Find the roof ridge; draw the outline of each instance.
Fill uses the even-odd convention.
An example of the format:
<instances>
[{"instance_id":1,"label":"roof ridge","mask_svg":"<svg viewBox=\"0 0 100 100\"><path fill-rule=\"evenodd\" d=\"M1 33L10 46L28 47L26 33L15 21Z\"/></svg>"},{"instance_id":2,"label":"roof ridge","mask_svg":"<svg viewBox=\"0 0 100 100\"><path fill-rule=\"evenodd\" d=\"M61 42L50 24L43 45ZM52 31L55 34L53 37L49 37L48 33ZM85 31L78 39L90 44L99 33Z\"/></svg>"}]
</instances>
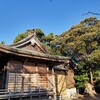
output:
<instances>
[{"instance_id":1,"label":"roof ridge","mask_svg":"<svg viewBox=\"0 0 100 100\"><path fill-rule=\"evenodd\" d=\"M10 45L7 46L11 47L16 46L20 44L25 42L26 41L30 39L35 35L33 34L30 35L20 41L16 43L14 43Z\"/></svg>"}]
</instances>

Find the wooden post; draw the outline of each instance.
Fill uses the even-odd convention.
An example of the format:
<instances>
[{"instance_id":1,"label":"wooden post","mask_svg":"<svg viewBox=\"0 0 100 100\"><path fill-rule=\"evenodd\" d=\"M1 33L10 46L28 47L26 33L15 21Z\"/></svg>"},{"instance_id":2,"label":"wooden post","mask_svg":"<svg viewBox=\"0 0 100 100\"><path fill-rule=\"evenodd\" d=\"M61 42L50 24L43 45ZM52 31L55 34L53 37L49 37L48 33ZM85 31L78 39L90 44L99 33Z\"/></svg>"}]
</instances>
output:
<instances>
[{"instance_id":1,"label":"wooden post","mask_svg":"<svg viewBox=\"0 0 100 100\"><path fill-rule=\"evenodd\" d=\"M49 71L47 66L47 82L48 80L49 78L48 73ZM49 84L47 87L48 91L49 90L49 86L48 88ZM46 83L50 84L49 83L49 82Z\"/></svg>"},{"instance_id":2,"label":"wooden post","mask_svg":"<svg viewBox=\"0 0 100 100\"><path fill-rule=\"evenodd\" d=\"M48 98L49 86L48 88L49 84L49 80L48 82L49 78L48 73L49 71L47 66L47 90L48 90L47 94L47 98Z\"/></svg>"},{"instance_id":3,"label":"wooden post","mask_svg":"<svg viewBox=\"0 0 100 100\"><path fill-rule=\"evenodd\" d=\"M36 83L37 87L39 87L38 80L38 72L37 74L38 70L37 65L36 67Z\"/></svg>"},{"instance_id":4,"label":"wooden post","mask_svg":"<svg viewBox=\"0 0 100 100\"><path fill-rule=\"evenodd\" d=\"M22 100L22 92L24 91L20 90L20 95L21 93L20 97L20 100Z\"/></svg>"},{"instance_id":5,"label":"wooden post","mask_svg":"<svg viewBox=\"0 0 100 100\"><path fill-rule=\"evenodd\" d=\"M8 92L8 86L9 74L9 63L8 61L6 68L6 82L5 87L7 90Z\"/></svg>"},{"instance_id":6,"label":"wooden post","mask_svg":"<svg viewBox=\"0 0 100 100\"><path fill-rule=\"evenodd\" d=\"M11 91L9 91L9 95L8 100L10 100L11 95Z\"/></svg>"},{"instance_id":7,"label":"wooden post","mask_svg":"<svg viewBox=\"0 0 100 100\"><path fill-rule=\"evenodd\" d=\"M22 100L22 96L20 96L20 100Z\"/></svg>"},{"instance_id":8,"label":"wooden post","mask_svg":"<svg viewBox=\"0 0 100 100\"><path fill-rule=\"evenodd\" d=\"M65 82L66 86L66 91L67 91L67 71L65 71L65 80L66 84ZM67 92L66 92L66 96L67 96Z\"/></svg>"},{"instance_id":9,"label":"wooden post","mask_svg":"<svg viewBox=\"0 0 100 100\"><path fill-rule=\"evenodd\" d=\"M39 94L38 98L39 96L39 100L40 100L40 92L39 81L38 76L39 78L38 73L38 67L37 69L38 66L36 64L36 83L38 88Z\"/></svg>"},{"instance_id":10,"label":"wooden post","mask_svg":"<svg viewBox=\"0 0 100 100\"><path fill-rule=\"evenodd\" d=\"M30 88L30 100L32 100L32 92Z\"/></svg>"},{"instance_id":11,"label":"wooden post","mask_svg":"<svg viewBox=\"0 0 100 100\"><path fill-rule=\"evenodd\" d=\"M29 91L31 88L31 74L29 72Z\"/></svg>"},{"instance_id":12,"label":"wooden post","mask_svg":"<svg viewBox=\"0 0 100 100\"><path fill-rule=\"evenodd\" d=\"M16 73L15 71L15 76L14 87L14 91L16 91Z\"/></svg>"},{"instance_id":13,"label":"wooden post","mask_svg":"<svg viewBox=\"0 0 100 100\"><path fill-rule=\"evenodd\" d=\"M21 82L22 86L21 84L21 90L24 91L24 76L22 76L22 84Z\"/></svg>"},{"instance_id":14,"label":"wooden post","mask_svg":"<svg viewBox=\"0 0 100 100\"><path fill-rule=\"evenodd\" d=\"M39 90L39 100L41 100L40 95L40 87Z\"/></svg>"},{"instance_id":15,"label":"wooden post","mask_svg":"<svg viewBox=\"0 0 100 100\"><path fill-rule=\"evenodd\" d=\"M53 82L53 86L54 96L54 100L56 100L56 90L55 86L56 88L55 83L55 75L54 68L52 68L52 74Z\"/></svg>"},{"instance_id":16,"label":"wooden post","mask_svg":"<svg viewBox=\"0 0 100 100\"><path fill-rule=\"evenodd\" d=\"M65 92L67 89L67 81L66 83L67 79L67 75L66 77L67 73L65 70L64 75L65 73L65 78L64 83L65 81L65 86L66 87L65 90L66 88ZM65 97L66 99L67 97L67 91Z\"/></svg>"}]
</instances>

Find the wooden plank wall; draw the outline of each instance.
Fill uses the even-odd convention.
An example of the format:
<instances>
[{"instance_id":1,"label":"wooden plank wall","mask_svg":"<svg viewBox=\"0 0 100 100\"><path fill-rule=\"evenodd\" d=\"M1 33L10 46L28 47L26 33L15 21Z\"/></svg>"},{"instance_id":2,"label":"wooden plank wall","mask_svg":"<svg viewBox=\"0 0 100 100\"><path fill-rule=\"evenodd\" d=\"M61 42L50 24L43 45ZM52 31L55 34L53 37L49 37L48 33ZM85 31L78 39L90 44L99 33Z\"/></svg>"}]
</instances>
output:
<instances>
[{"instance_id":1,"label":"wooden plank wall","mask_svg":"<svg viewBox=\"0 0 100 100\"><path fill-rule=\"evenodd\" d=\"M73 87L74 85L73 76L74 78L74 73L70 70L69 70L66 75L66 71L57 70L53 70L53 71L52 73L52 68L49 69L46 64L36 64L33 62L27 62L24 64L19 61L9 61L9 72L8 85L8 89L14 91L20 91L21 89L24 90L31 90L29 89L36 91L38 90L36 89L43 89L45 91L49 90L53 90L55 93L55 95L60 96L66 96L66 89L69 88ZM73 83L70 83L71 81ZM70 87L69 85L70 84Z\"/></svg>"},{"instance_id":2,"label":"wooden plank wall","mask_svg":"<svg viewBox=\"0 0 100 100\"><path fill-rule=\"evenodd\" d=\"M9 61L9 66L8 67L9 71L9 75L8 79L9 77L8 82L8 89L14 91L19 91L22 87L22 75L20 73L22 72L23 64L21 62L17 61Z\"/></svg>"},{"instance_id":3,"label":"wooden plank wall","mask_svg":"<svg viewBox=\"0 0 100 100\"><path fill-rule=\"evenodd\" d=\"M55 70L55 80L56 94L58 96L65 96L66 94L66 76L65 71L59 71Z\"/></svg>"},{"instance_id":4,"label":"wooden plank wall","mask_svg":"<svg viewBox=\"0 0 100 100\"><path fill-rule=\"evenodd\" d=\"M36 44L34 46L30 43L27 44L21 47L22 49L26 50L30 50L38 52L43 53L43 52L40 47Z\"/></svg>"},{"instance_id":5,"label":"wooden plank wall","mask_svg":"<svg viewBox=\"0 0 100 100\"><path fill-rule=\"evenodd\" d=\"M54 83L52 83L53 81L53 77L52 72L50 75L48 72L48 66L47 68L46 64L41 64L35 65L35 63L29 62L27 62L27 63L23 65L20 61L9 61L9 74L8 85L8 89L14 91L20 91L20 89L27 90L37 89L40 88L45 90L54 88L52 84Z\"/></svg>"},{"instance_id":6,"label":"wooden plank wall","mask_svg":"<svg viewBox=\"0 0 100 100\"><path fill-rule=\"evenodd\" d=\"M47 66L43 64L38 64L37 71L38 69L38 84L40 88L47 89L48 87L47 72Z\"/></svg>"},{"instance_id":7,"label":"wooden plank wall","mask_svg":"<svg viewBox=\"0 0 100 100\"><path fill-rule=\"evenodd\" d=\"M22 86L22 76L20 74L14 73L9 73L8 87L8 89L13 91L17 91L21 90Z\"/></svg>"},{"instance_id":8,"label":"wooden plank wall","mask_svg":"<svg viewBox=\"0 0 100 100\"><path fill-rule=\"evenodd\" d=\"M69 69L66 73L66 71L59 71L55 70L55 83L56 91L56 95L61 96L66 96L66 89L69 88L74 88L75 86L74 74L73 70Z\"/></svg>"},{"instance_id":9,"label":"wooden plank wall","mask_svg":"<svg viewBox=\"0 0 100 100\"><path fill-rule=\"evenodd\" d=\"M68 88L74 88L75 86L74 73L74 71L70 69L67 71L67 77L66 75L67 83L66 81L67 85L66 83L67 87Z\"/></svg>"}]
</instances>

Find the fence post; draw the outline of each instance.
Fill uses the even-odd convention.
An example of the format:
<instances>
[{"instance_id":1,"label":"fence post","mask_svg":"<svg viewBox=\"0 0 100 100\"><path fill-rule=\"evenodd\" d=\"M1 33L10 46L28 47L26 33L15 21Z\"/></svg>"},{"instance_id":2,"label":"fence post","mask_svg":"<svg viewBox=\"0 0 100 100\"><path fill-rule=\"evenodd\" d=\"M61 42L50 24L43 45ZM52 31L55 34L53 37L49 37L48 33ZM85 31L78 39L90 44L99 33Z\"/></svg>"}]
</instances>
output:
<instances>
[{"instance_id":1,"label":"fence post","mask_svg":"<svg viewBox=\"0 0 100 100\"><path fill-rule=\"evenodd\" d=\"M32 92L30 88L30 100L32 100Z\"/></svg>"},{"instance_id":2,"label":"fence post","mask_svg":"<svg viewBox=\"0 0 100 100\"><path fill-rule=\"evenodd\" d=\"M40 87L39 89L39 100L40 100Z\"/></svg>"},{"instance_id":3,"label":"fence post","mask_svg":"<svg viewBox=\"0 0 100 100\"><path fill-rule=\"evenodd\" d=\"M8 97L9 95L8 100L10 100L11 92L9 89L8 93L9 91L8 95Z\"/></svg>"},{"instance_id":4,"label":"fence post","mask_svg":"<svg viewBox=\"0 0 100 100\"><path fill-rule=\"evenodd\" d=\"M20 100L22 100L22 96L20 96Z\"/></svg>"},{"instance_id":5,"label":"fence post","mask_svg":"<svg viewBox=\"0 0 100 100\"><path fill-rule=\"evenodd\" d=\"M20 94L20 100L22 100L22 88L20 91L21 96Z\"/></svg>"}]
</instances>

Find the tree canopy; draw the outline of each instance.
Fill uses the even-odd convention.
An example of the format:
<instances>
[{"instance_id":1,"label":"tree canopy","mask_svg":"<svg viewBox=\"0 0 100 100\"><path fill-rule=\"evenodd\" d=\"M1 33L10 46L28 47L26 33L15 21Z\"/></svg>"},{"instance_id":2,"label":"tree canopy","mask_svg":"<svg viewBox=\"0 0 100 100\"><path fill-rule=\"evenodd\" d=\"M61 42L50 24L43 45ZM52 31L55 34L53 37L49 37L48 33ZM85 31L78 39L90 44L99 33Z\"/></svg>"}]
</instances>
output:
<instances>
[{"instance_id":1,"label":"tree canopy","mask_svg":"<svg viewBox=\"0 0 100 100\"><path fill-rule=\"evenodd\" d=\"M5 45L5 41L1 41L1 44L4 45Z\"/></svg>"}]
</instances>

